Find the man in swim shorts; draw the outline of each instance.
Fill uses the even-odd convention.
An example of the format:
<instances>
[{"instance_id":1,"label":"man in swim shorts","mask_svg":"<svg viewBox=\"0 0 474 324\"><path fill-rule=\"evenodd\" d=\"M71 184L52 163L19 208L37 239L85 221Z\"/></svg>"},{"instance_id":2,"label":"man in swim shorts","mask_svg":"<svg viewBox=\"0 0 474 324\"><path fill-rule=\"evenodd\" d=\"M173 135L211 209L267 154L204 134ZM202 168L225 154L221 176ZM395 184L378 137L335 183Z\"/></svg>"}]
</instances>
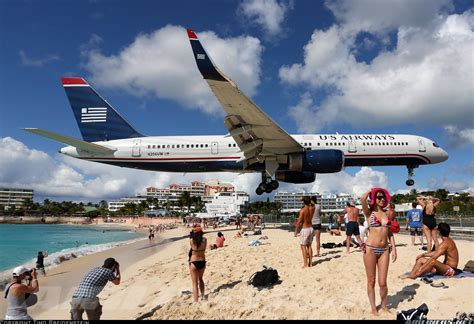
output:
<instances>
[{"instance_id":1,"label":"man in swim shorts","mask_svg":"<svg viewBox=\"0 0 474 324\"><path fill-rule=\"evenodd\" d=\"M313 238L313 229L311 220L312 220L313 211L310 205L311 201L309 196L305 196L301 199L304 205L300 210L298 220L296 221L295 236L296 238L298 234L298 229L300 225L302 226L300 234L300 244L303 256L304 268L311 267L312 259L312 253L313 253L311 245Z\"/></svg>"},{"instance_id":2,"label":"man in swim shorts","mask_svg":"<svg viewBox=\"0 0 474 324\"><path fill-rule=\"evenodd\" d=\"M438 224L438 231L442 238L442 242L436 250L428 253L424 253L417 256L415 264L410 274L405 277L407 278L414 279L430 272L449 277L456 275L458 272L459 253L455 243L449 236L450 228L449 224L443 222ZM444 260L442 263L437 260L440 256L444 256Z\"/></svg>"},{"instance_id":3,"label":"man in swim shorts","mask_svg":"<svg viewBox=\"0 0 474 324\"><path fill-rule=\"evenodd\" d=\"M362 241L360 237L358 218L359 220L359 209L349 202L347 202L345 210L347 217L348 221L346 227L346 255L350 255L350 244L351 246L350 240L353 234L356 238L359 246L362 246Z\"/></svg>"}]
</instances>

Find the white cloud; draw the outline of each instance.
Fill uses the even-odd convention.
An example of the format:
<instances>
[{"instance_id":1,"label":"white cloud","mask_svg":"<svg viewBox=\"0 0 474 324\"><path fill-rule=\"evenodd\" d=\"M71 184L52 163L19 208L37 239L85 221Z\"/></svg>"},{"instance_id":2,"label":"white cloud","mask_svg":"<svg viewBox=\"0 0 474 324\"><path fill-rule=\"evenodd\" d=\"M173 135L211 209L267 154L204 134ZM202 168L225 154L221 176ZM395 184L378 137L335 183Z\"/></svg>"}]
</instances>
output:
<instances>
[{"instance_id":1,"label":"white cloud","mask_svg":"<svg viewBox=\"0 0 474 324\"><path fill-rule=\"evenodd\" d=\"M360 2L336 2L329 6L347 25L334 25L325 31L315 30L310 40L304 48L304 62L282 67L279 72L281 82L292 85L305 85L309 91L325 90L330 93L321 103L306 106L305 110L314 114L314 119L319 121L312 126L312 132L317 132L330 122L348 123L360 128L371 127L375 123L380 126L407 123L444 126L450 124L463 129L473 124L472 106L474 90L472 56L474 49L474 11L467 11L460 15L438 16L431 14L423 18L423 23L416 24L416 17L395 19L402 13L395 11L390 14L391 3L383 2L383 6L377 5L370 1ZM384 10L395 18L388 22L386 27L397 28L397 45L392 51L381 51L370 63L358 62L354 53L355 44L358 33L364 29L375 31L379 28L384 28L383 19L376 18L370 19L369 13L365 13L367 22L357 20L364 11L346 9L353 7L360 9L361 4L372 4L380 10ZM402 12L409 12L411 7L415 12L421 11L420 2L402 2L408 6ZM431 13L449 3L445 2L438 2L428 6ZM340 14L335 8L342 4L346 8ZM300 130L308 130L308 124L299 124ZM295 114L296 122L301 120ZM308 95L304 97L308 103Z\"/></svg>"},{"instance_id":2,"label":"white cloud","mask_svg":"<svg viewBox=\"0 0 474 324\"><path fill-rule=\"evenodd\" d=\"M260 25L268 36L278 36L282 31L282 27L287 11L292 8L292 3L282 1L278 2L275 0L244 0L240 5L238 11L246 18L251 21L253 20L256 24Z\"/></svg>"},{"instance_id":3,"label":"white cloud","mask_svg":"<svg viewBox=\"0 0 474 324\"><path fill-rule=\"evenodd\" d=\"M461 129L453 125L448 125L444 127L445 136L448 138L448 145L455 147L461 147L466 145L470 145L474 144L474 129L471 128Z\"/></svg>"},{"instance_id":4,"label":"white cloud","mask_svg":"<svg viewBox=\"0 0 474 324\"><path fill-rule=\"evenodd\" d=\"M22 65L26 66L41 67L52 61L54 61L59 60L59 56L50 54L43 58L33 58L28 56L24 50L20 50L19 53L20 58Z\"/></svg>"},{"instance_id":5,"label":"white cloud","mask_svg":"<svg viewBox=\"0 0 474 324\"><path fill-rule=\"evenodd\" d=\"M415 1L409 0L385 1L373 0L360 0L356 1L348 0L325 1L326 6L332 11L338 21L342 23L346 29L357 32L364 31L376 33L380 33L401 26L419 26L423 27L429 25L438 14L441 11L454 8L451 0L419 0Z\"/></svg>"},{"instance_id":6,"label":"white cloud","mask_svg":"<svg viewBox=\"0 0 474 324\"><path fill-rule=\"evenodd\" d=\"M131 44L114 55L107 56L101 53L96 47L90 49L90 45L96 45L100 38L94 37L93 42L82 48L85 59L84 67L91 73L91 83L95 86L122 89L135 96L144 97L148 95L154 95L159 98L174 100L189 108L198 109L211 115L224 114L223 110L200 73L196 65L186 31L183 27L169 25L148 34L144 33L137 36ZM213 31L204 31L197 34L208 54L223 73L232 78L245 93L250 97L255 94L260 83L262 45L256 37L244 36L223 39L218 37Z\"/></svg>"}]
</instances>

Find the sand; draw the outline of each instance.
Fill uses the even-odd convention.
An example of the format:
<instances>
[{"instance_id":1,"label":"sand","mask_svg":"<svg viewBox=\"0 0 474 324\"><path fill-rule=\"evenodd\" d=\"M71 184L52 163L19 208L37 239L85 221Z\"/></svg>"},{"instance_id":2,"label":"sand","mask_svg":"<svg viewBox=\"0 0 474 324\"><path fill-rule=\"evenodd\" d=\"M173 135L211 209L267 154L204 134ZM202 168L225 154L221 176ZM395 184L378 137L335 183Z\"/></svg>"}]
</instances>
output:
<instances>
[{"instance_id":1,"label":"sand","mask_svg":"<svg viewBox=\"0 0 474 324\"><path fill-rule=\"evenodd\" d=\"M361 251L351 248L351 255L345 255L345 248L321 249L322 256L313 258L313 267L303 269L302 257L298 239L288 230L276 228L266 228L261 235L238 238L233 238L237 231L232 227L204 230L209 243L213 243L219 229L226 237L224 248L206 251L207 266L204 276L207 300L192 303L191 282L187 260L189 241L187 237L190 229L181 227L158 234L153 242L146 240L65 262L50 272L46 278L40 278L39 303L28 310L35 320L50 319L69 319L69 301L75 287L88 269L99 264L108 256L116 257L122 265L122 283L117 286L109 283L99 296L103 307L102 319L344 319L396 319L396 310L405 310L418 307L425 302L429 308L428 319L453 319L458 311L474 313L474 278L449 278L438 280L445 283L449 288L435 288L419 280L404 280L397 278L413 267L415 256L421 253L420 246L411 246L410 236L396 234L398 257L396 262L390 264L388 279L388 303L391 313L381 311L378 317L371 314L366 289L366 278ZM271 288L258 289L246 284L249 277L256 271L261 270L263 265L277 269L281 280ZM474 259L474 242L456 239L456 243L460 252L459 268L463 268L467 261ZM320 241L340 243L345 238L322 233ZM269 237L259 246L248 246L249 242L263 235ZM376 303L381 303L376 284Z\"/></svg>"}]
</instances>

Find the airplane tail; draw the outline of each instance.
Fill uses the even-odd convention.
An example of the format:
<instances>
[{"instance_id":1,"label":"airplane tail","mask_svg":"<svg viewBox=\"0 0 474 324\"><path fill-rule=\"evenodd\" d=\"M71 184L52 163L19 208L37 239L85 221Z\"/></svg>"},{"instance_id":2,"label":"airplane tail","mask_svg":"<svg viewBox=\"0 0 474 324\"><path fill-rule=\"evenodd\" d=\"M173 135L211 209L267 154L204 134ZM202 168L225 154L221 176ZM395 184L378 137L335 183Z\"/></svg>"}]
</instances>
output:
<instances>
[{"instance_id":1,"label":"airplane tail","mask_svg":"<svg viewBox=\"0 0 474 324\"><path fill-rule=\"evenodd\" d=\"M118 112L89 85L85 79L77 77L62 77L61 80L67 95L77 123L82 135L83 139L88 142L105 141L119 139L139 137L145 137L141 133L137 132Z\"/></svg>"}]
</instances>

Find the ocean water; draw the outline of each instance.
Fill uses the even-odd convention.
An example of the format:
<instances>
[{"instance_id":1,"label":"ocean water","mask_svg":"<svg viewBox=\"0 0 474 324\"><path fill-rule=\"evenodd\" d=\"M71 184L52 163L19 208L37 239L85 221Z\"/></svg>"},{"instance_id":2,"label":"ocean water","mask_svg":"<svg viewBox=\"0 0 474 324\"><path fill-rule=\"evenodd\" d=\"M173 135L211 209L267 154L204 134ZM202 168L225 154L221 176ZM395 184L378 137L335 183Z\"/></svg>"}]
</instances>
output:
<instances>
[{"instance_id":1,"label":"ocean water","mask_svg":"<svg viewBox=\"0 0 474 324\"><path fill-rule=\"evenodd\" d=\"M11 271L15 266L23 265L28 268L32 268L36 266L36 257L39 251L47 251L49 256L44 259L45 267L49 267L54 266L66 260L101 251L129 242L147 238L144 234L127 228L119 227L113 225L105 226L83 225L49 224L0 224L0 281L11 276Z\"/></svg>"}]
</instances>

